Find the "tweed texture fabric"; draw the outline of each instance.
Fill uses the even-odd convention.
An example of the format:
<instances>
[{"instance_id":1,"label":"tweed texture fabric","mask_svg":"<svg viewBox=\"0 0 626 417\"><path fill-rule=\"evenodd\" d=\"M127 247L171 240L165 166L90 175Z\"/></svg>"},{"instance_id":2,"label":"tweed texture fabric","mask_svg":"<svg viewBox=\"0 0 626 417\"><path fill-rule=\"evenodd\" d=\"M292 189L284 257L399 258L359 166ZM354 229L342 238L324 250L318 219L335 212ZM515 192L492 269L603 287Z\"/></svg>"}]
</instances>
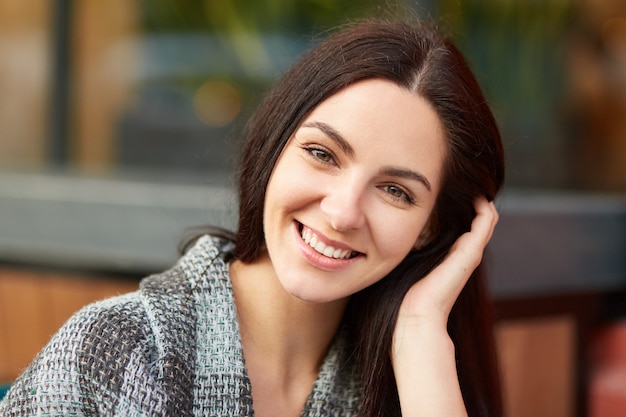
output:
<instances>
[{"instance_id":1,"label":"tweed texture fabric","mask_svg":"<svg viewBox=\"0 0 626 417\"><path fill-rule=\"evenodd\" d=\"M0 416L253 416L252 389L245 365L232 288L225 259L232 247L230 242L204 235L171 270L143 279L138 291L95 303L84 308L68 320L18 379L0 404ZM307 417L336 416L348 417L358 415L361 390L341 337L337 336L329 350L301 414Z\"/></svg>"}]
</instances>

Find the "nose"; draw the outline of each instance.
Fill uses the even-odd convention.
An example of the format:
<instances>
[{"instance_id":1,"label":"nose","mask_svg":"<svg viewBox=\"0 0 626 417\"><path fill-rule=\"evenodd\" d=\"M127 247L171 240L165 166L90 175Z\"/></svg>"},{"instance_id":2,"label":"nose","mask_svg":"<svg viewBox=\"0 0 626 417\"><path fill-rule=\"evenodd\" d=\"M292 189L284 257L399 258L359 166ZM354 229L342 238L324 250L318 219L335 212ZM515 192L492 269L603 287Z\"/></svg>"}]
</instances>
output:
<instances>
[{"instance_id":1,"label":"nose","mask_svg":"<svg viewBox=\"0 0 626 417\"><path fill-rule=\"evenodd\" d=\"M320 204L321 209L330 225L334 230L343 232L360 228L365 224L365 215L363 203L364 200L362 191L358 185L351 183L346 183L339 186L335 183L331 190L325 195Z\"/></svg>"}]
</instances>

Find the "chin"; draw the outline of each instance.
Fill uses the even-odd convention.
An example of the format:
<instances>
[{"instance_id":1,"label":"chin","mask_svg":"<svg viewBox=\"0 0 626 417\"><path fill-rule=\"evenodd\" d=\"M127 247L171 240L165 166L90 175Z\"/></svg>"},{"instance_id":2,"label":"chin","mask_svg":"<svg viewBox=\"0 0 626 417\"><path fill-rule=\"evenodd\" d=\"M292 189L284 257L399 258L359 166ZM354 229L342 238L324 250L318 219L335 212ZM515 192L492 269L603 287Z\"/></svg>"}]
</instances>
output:
<instances>
[{"instance_id":1,"label":"chin","mask_svg":"<svg viewBox=\"0 0 626 417\"><path fill-rule=\"evenodd\" d=\"M286 291L293 297L297 299L306 303L313 304L324 304L331 303L336 301L343 300L347 298L347 296L336 296L333 294L329 294L327 289L321 289L317 291L311 289L295 288L290 289L286 287Z\"/></svg>"}]
</instances>

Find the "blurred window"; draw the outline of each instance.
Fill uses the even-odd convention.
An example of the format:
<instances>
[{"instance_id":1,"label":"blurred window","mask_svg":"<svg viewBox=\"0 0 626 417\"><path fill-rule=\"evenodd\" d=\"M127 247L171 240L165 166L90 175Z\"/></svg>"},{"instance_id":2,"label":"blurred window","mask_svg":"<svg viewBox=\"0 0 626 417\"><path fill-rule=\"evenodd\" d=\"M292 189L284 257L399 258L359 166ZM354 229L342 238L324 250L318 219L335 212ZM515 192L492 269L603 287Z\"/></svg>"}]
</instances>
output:
<instances>
[{"instance_id":1,"label":"blurred window","mask_svg":"<svg viewBox=\"0 0 626 417\"><path fill-rule=\"evenodd\" d=\"M530 1L470 0L466 1L442 0L439 4L439 14L448 17L447 22L457 36L458 45L468 56L495 112L502 129L508 160L508 184L516 187L552 188L603 191L626 191L626 1L560 0Z\"/></svg>"},{"instance_id":2,"label":"blurred window","mask_svg":"<svg viewBox=\"0 0 626 417\"><path fill-rule=\"evenodd\" d=\"M394 1L364 0L342 2L331 0L276 0L261 2L254 0L169 0L51 1L25 0L20 2L0 1L0 78L3 94L0 98L0 170L41 170L176 180L209 177L215 182L230 176L238 146L239 134L248 116L263 94L303 50L330 28L347 19L372 15L384 4L393 6Z\"/></svg>"},{"instance_id":3,"label":"blurred window","mask_svg":"<svg viewBox=\"0 0 626 417\"><path fill-rule=\"evenodd\" d=\"M534 1L514 0L443 0L436 2L365 0L345 2L337 0L136 0L80 1L0 0L0 171L56 171L166 179L205 178L209 173L217 182L231 175L241 130L251 111L269 87L304 49L335 25L348 19L384 14L383 10L392 7L440 17L469 59L500 122L508 154L508 186L626 191L626 5L623 1L559 0Z\"/></svg>"}]
</instances>

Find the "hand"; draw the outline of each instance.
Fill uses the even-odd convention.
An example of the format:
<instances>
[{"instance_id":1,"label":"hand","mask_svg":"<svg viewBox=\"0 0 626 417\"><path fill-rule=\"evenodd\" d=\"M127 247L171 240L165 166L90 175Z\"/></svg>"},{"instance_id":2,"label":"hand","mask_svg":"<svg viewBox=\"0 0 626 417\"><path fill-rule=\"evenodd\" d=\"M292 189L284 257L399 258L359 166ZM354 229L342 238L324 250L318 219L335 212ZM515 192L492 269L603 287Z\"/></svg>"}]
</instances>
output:
<instances>
[{"instance_id":1,"label":"hand","mask_svg":"<svg viewBox=\"0 0 626 417\"><path fill-rule=\"evenodd\" d=\"M494 204L483 197L475 201L476 216L472 222L470 231L460 236L450 250L444 261L411 288L406 295L400 309L399 321L407 319L416 324L426 321L432 324L437 324L445 327L451 310L457 298L473 272L481 262L484 250L491 237L498 220L498 214Z\"/></svg>"},{"instance_id":2,"label":"hand","mask_svg":"<svg viewBox=\"0 0 626 417\"><path fill-rule=\"evenodd\" d=\"M456 367L455 348L447 332L447 320L453 305L476 267L480 264L485 247L490 239L498 219L498 215L494 205L483 198L475 201L476 216L472 222L471 230L459 237L442 263L410 288L404 299L401 306L393 337L391 356L403 417L415 417L439 415L467 417L467 413L461 392Z\"/></svg>"}]
</instances>

